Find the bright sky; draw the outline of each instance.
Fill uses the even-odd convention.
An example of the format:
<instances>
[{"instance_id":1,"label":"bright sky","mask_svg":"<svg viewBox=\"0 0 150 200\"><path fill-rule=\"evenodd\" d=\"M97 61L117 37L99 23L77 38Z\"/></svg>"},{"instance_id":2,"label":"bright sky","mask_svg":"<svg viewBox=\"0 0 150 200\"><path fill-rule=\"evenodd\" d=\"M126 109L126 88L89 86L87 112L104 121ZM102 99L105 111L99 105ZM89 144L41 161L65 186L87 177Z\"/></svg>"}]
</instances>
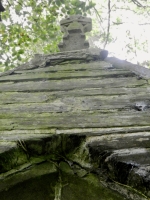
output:
<instances>
[{"instance_id":1,"label":"bright sky","mask_svg":"<svg viewBox=\"0 0 150 200\"><path fill-rule=\"evenodd\" d=\"M111 25L115 22L116 22L116 18L119 17L123 23L122 25L115 25L111 26L110 30L110 32L113 36L113 37L117 36L114 42L112 42L106 46L106 49L110 52L112 52L108 55L111 56L112 55L121 59L126 59L129 61L134 62L132 63L142 62L146 60L150 60L150 36L149 38L150 30L150 24L148 24L149 20L148 22L147 16L142 15L138 16L135 12L131 11L136 6L132 3L130 3L128 9L117 9L117 11L112 9L111 16ZM100 6L100 1L98 0L93 0L96 4L96 9L100 11L102 6L103 8L103 13L98 12L102 17L106 19L103 23L103 28L104 26L106 31L107 29L107 22L108 16L107 1L103 3L102 2ZM128 47L136 46L136 52L132 51L132 49L131 48L130 53L127 53L127 46L128 44L132 44ZM121 1L117 1L117 7L125 7L123 2ZM113 7L113 1L115 4L116 0L111 0L111 7ZM98 46L101 47L101 43L97 43ZM140 40L140 44L137 43L137 40ZM147 23L147 25L142 25L143 23ZM104 6L106 8L106 12L104 8Z\"/></svg>"}]
</instances>

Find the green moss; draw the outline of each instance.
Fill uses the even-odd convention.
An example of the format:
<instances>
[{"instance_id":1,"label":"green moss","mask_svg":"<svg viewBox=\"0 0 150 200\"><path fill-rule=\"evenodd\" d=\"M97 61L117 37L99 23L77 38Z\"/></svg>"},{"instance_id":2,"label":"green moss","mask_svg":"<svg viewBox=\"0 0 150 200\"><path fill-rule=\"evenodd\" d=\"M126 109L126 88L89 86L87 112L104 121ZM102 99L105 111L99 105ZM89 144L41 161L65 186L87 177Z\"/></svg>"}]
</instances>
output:
<instances>
[{"instance_id":1,"label":"green moss","mask_svg":"<svg viewBox=\"0 0 150 200\"><path fill-rule=\"evenodd\" d=\"M13 148L9 150L2 154L0 154L0 173L2 173L10 170L19 165L26 163L28 160L28 156L24 151L23 149L19 148Z\"/></svg>"},{"instance_id":2,"label":"green moss","mask_svg":"<svg viewBox=\"0 0 150 200\"><path fill-rule=\"evenodd\" d=\"M11 188L6 191L1 192L0 195L0 199L3 200L36 200L54 200L55 196L55 192L54 187L58 178L58 174L57 173L53 173L51 174L45 175L30 179L18 184Z\"/></svg>"},{"instance_id":3,"label":"green moss","mask_svg":"<svg viewBox=\"0 0 150 200\"><path fill-rule=\"evenodd\" d=\"M116 192L112 191L109 189L104 187L95 176L91 174L87 177L84 179L78 177L74 175L72 176L65 173L62 173L62 180L63 184L62 191L62 200L76 200L78 199L83 200L87 199L85 200L121 200L125 199L125 198Z\"/></svg>"}]
</instances>

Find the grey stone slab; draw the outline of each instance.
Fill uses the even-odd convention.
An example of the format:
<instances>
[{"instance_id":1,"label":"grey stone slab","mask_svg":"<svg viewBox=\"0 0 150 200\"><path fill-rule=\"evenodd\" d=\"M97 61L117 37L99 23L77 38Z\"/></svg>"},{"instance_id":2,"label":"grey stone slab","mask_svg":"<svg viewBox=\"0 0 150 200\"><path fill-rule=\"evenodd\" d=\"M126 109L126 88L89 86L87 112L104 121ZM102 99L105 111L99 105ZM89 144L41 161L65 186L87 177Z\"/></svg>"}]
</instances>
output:
<instances>
[{"instance_id":1,"label":"grey stone slab","mask_svg":"<svg viewBox=\"0 0 150 200\"><path fill-rule=\"evenodd\" d=\"M55 101L57 99L67 98L72 97L80 97L84 98L92 96L93 97L100 97L103 99L116 98L122 98L124 97L125 99L129 97L129 99L148 100L149 98L150 92L150 88L148 87L141 87L133 88L135 87L129 88L122 87L120 88L85 88L62 91L55 91L41 92L43 91L37 92L12 92L2 92L0 96L0 104L13 104L18 103L16 104L35 103L43 103Z\"/></svg>"},{"instance_id":2,"label":"grey stone slab","mask_svg":"<svg viewBox=\"0 0 150 200\"><path fill-rule=\"evenodd\" d=\"M150 69L144 67L139 65L133 64L125 60L121 60L115 57L109 57L104 60L110 63L115 67L117 68L121 68L129 70L142 77L144 77L148 79L150 79Z\"/></svg>"},{"instance_id":3,"label":"grey stone slab","mask_svg":"<svg viewBox=\"0 0 150 200\"><path fill-rule=\"evenodd\" d=\"M0 83L0 92L13 91L29 91L56 91L54 90L60 91L77 89L86 88L108 88L108 86L112 88L121 87L127 87L127 88L131 87L135 86L133 87L147 86L147 81L142 79L139 80L135 77L134 76L131 80L131 78L129 77L124 78L107 78L109 79L88 78L84 79L82 78L65 80L53 80L49 81L45 80L41 81L35 81L37 82L31 81L15 83L9 82L11 83Z\"/></svg>"},{"instance_id":4,"label":"grey stone slab","mask_svg":"<svg viewBox=\"0 0 150 200\"><path fill-rule=\"evenodd\" d=\"M8 115L6 118L1 118L0 123L0 130L25 129L23 130L34 129L38 129L57 128L83 128L110 127L134 126L149 126L150 121L149 116L149 112L141 112L140 115L136 111L132 112L127 112L129 111L124 112L114 113L101 113L89 111L87 112L67 113L51 113L35 114L29 113L15 114L9 118L8 119Z\"/></svg>"},{"instance_id":5,"label":"grey stone slab","mask_svg":"<svg viewBox=\"0 0 150 200\"><path fill-rule=\"evenodd\" d=\"M116 77L114 78L123 77L131 77L135 76L134 74L128 71L104 71L106 70L102 71L98 70L96 71L82 70L80 71L75 71L63 72L51 73L47 72L45 73L41 72L39 73L35 73L33 70L33 73L29 73L20 75L21 74L16 75L6 76L1 77L0 80L1 83L5 81L18 81L16 82L23 81L32 81L49 80L54 80L69 79L86 78L96 78L98 77L103 79L104 78L111 78Z\"/></svg>"}]
</instances>

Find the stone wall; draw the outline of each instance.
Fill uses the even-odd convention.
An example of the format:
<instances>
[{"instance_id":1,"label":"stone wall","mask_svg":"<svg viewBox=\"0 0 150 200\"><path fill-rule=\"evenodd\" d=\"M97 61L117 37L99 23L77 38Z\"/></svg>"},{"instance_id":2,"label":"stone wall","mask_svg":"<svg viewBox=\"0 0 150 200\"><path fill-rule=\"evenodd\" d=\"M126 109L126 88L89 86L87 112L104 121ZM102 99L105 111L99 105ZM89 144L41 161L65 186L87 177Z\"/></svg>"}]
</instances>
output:
<instances>
[{"instance_id":1,"label":"stone wall","mask_svg":"<svg viewBox=\"0 0 150 200\"><path fill-rule=\"evenodd\" d=\"M85 50L73 52L56 54L44 56L38 56L30 62L11 71L2 74L0 78L0 90L1 94L0 103L0 173L0 199L34 199L37 194L36 199L85 199L102 199L106 200L113 199L147 199L149 195L149 156L150 120L149 122L150 94L149 79L142 78L137 74L124 68L116 68L111 63L100 60L100 53L89 53L89 50Z\"/></svg>"}]
</instances>

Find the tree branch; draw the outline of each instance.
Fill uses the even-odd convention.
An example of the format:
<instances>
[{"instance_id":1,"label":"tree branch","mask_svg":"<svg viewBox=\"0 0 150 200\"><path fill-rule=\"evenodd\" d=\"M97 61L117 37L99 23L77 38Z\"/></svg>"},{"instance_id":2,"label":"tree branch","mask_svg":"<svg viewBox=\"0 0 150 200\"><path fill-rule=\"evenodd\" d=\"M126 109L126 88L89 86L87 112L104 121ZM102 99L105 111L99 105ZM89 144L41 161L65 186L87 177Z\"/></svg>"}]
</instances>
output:
<instances>
[{"instance_id":1,"label":"tree branch","mask_svg":"<svg viewBox=\"0 0 150 200\"><path fill-rule=\"evenodd\" d=\"M111 14L110 16L111 12L111 9L110 0L108 0L108 17L107 28L107 32L106 39L104 45L104 50L108 42L110 33L110 20Z\"/></svg>"},{"instance_id":2,"label":"tree branch","mask_svg":"<svg viewBox=\"0 0 150 200\"><path fill-rule=\"evenodd\" d=\"M139 1L135 0L131 0L133 3L139 7L141 7L145 8L147 6L143 6Z\"/></svg>"},{"instance_id":3,"label":"tree branch","mask_svg":"<svg viewBox=\"0 0 150 200\"><path fill-rule=\"evenodd\" d=\"M94 5L94 10L99 19L99 23L101 27L103 30L104 32L104 29L101 24L102 24L102 20L100 15L99 14L99 13L95 7Z\"/></svg>"},{"instance_id":4,"label":"tree branch","mask_svg":"<svg viewBox=\"0 0 150 200\"><path fill-rule=\"evenodd\" d=\"M8 5L11 6L10 2L7 0Z\"/></svg>"}]
</instances>

